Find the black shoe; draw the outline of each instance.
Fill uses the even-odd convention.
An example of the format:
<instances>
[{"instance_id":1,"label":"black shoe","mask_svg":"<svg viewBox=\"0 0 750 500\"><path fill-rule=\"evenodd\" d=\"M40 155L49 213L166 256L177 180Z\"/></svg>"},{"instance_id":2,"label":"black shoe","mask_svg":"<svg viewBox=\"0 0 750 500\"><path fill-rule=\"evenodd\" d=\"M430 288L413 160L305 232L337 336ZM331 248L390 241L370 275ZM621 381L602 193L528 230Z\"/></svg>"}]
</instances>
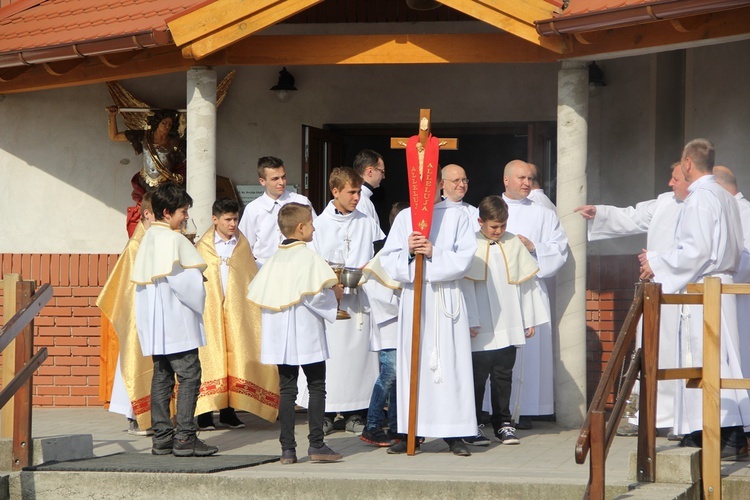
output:
<instances>
[{"instance_id":1,"label":"black shoe","mask_svg":"<svg viewBox=\"0 0 750 500\"><path fill-rule=\"evenodd\" d=\"M532 420L530 416L521 416L520 415L519 420L515 426L516 429L521 430L528 430L533 428L533 424Z\"/></svg>"},{"instance_id":2,"label":"black shoe","mask_svg":"<svg viewBox=\"0 0 750 500\"><path fill-rule=\"evenodd\" d=\"M282 454L280 459L280 463L285 465L289 464L293 464L297 463L296 449L285 449L287 450L282 450Z\"/></svg>"},{"instance_id":3,"label":"black shoe","mask_svg":"<svg viewBox=\"0 0 750 500\"><path fill-rule=\"evenodd\" d=\"M220 413L219 422L223 425L232 429L240 429L245 427L245 424L238 418L234 409L232 408L221 409Z\"/></svg>"},{"instance_id":4,"label":"black shoe","mask_svg":"<svg viewBox=\"0 0 750 500\"><path fill-rule=\"evenodd\" d=\"M461 438L449 438L444 440L449 446L450 451L455 455L465 457L471 456L471 453L466 445Z\"/></svg>"},{"instance_id":5,"label":"black shoe","mask_svg":"<svg viewBox=\"0 0 750 500\"><path fill-rule=\"evenodd\" d=\"M185 440L174 439L172 452L175 456L186 457L196 456L198 457L209 456L218 452L218 448L214 446L210 446L205 443L194 435Z\"/></svg>"},{"instance_id":6,"label":"black shoe","mask_svg":"<svg viewBox=\"0 0 750 500\"><path fill-rule=\"evenodd\" d=\"M393 440L388 437L382 429L376 429L369 431L365 429L360 436L361 440L369 444L379 447L389 447L395 444Z\"/></svg>"},{"instance_id":7,"label":"black shoe","mask_svg":"<svg viewBox=\"0 0 750 500\"><path fill-rule=\"evenodd\" d=\"M172 454L173 448L173 443L171 439L170 440L158 443L152 441L152 455L167 455Z\"/></svg>"},{"instance_id":8,"label":"black shoe","mask_svg":"<svg viewBox=\"0 0 750 500\"><path fill-rule=\"evenodd\" d=\"M697 431L692 433L684 435L680 441L678 447L687 447L702 448L702 431Z\"/></svg>"},{"instance_id":9,"label":"black shoe","mask_svg":"<svg viewBox=\"0 0 750 500\"><path fill-rule=\"evenodd\" d=\"M212 412L208 412L198 415L196 424L200 431L207 431L216 430L213 420L213 416Z\"/></svg>"},{"instance_id":10,"label":"black shoe","mask_svg":"<svg viewBox=\"0 0 750 500\"><path fill-rule=\"evenodd\" d=\"M407 437L404 435L402 440L398 441L387 449L387 454L402 454L407 453ZM420 442L418 438L415 447L415 452L420 449Z\"/></svg>"},{"instance_id":11,"label":"black shoe","mask_svg":"<svg viewBox=\"0 0 750 500\"><path fill-rule=\"evenodd\" d=\"M319 448L308 447L308 456L312 461L327 462L339 461L343 458L342 454L335 452L326 445L324 444Z\"/></svg>"}]
</instances>

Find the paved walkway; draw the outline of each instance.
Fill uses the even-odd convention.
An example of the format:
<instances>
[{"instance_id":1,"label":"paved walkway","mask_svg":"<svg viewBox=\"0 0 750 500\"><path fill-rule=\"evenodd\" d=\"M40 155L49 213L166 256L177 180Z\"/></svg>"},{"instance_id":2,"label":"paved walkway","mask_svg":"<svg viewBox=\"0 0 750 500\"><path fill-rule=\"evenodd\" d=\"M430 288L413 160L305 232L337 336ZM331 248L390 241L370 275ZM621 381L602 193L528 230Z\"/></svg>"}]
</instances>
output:
<instances>
[{"instance_id":1,"label":"paved walkway","mask_svg":"<svg viewBox=\"0 0 750 500\"><path fill-rule=\"evenodd\" d=\"M307 428L304 414L298 414L297 437L300 463L293 465L269 464L222 473L230 476L265 475L272 477L324 477L332 475L363 479L406 479L415 478L425 480L505 482L512 481L570 484L586 484L589 466L575 464L574 451L578 430L564 429L550 422L536 422L533 430L517 432L522 441L519 446L503 445L495 441L487 448L472 447L472 457L457 457L449 453L447 445L440 439L429 439L422 446L422 451L413 457L387 454L385 449L369 446L351 433L335 432L327 437L327 443L345 456L341 462L333 464L319 464L310 462L305 455ZM132 436L126 433L126 418L102 409L58 409L36 408L33 413L33 434L35 438L71 434L89 434L93 435L94 453L98 456L121 452L150 452L151 438ZM247 413L238 412L247 427L239 430L221 429L201 432L200 437L208 443L218 446L221 454L280 454L277 423L268 423ZM627 484L629 453L636 448L636 439L618 437L611 448L607 462L607 481L608 485ZM657 446L668 446L667 441L660 438Z\"/></svg>"}]
</instances>

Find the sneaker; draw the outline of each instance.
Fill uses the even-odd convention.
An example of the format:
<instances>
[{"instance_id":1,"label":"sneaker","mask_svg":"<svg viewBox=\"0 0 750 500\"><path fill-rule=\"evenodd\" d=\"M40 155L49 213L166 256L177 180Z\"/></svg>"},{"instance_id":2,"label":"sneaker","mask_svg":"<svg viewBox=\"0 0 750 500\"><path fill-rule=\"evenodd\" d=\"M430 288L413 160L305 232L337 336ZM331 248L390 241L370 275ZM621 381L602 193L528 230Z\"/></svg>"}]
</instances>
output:
<instances>
[{"instance_id":1,"label":"sneaker","mask_svg":"<svg viewBox=\"0 0 750 500\"><path fill-rule=\"evenodd\" d=\"M358 436L362 434L365 427L365 423L363 418L359 415L351 415L346 421L345 426L345 430Z\"/></svg>"},{"instance_id":2,"label":"sneaker","mask_svg":"<svg viewBox=\"0 0 750 500\"><path fill-rule=\"evenodd\" d=\"M360 436L361 440L369 444L379 447L389 447L395 444L393 440L388 437L382 429L377 429L370 431L365 429Z\"/></svg>"},{"instance_id":3,"label":"sneaker","mask_svg":"<svg viewBox=\"0 0 750 500\"><path fill-rule=\"evenodd\" d=\"M172 454L173 450L173 442L170 438L168 440L160 443L152 442L152 455L167 455Z\"/></svg>"},{"instance_id":4,"label":"sneaker","mask_svg":"<svg viewBox=\"0 0 750 500\"><path fill-rule=\"evenodd\" d=\"M344 431L346 425L347 419L342 416L341 414L337 414L333 419L333 430L336 431Z\"/></svg>"},{"instance_id":5,"label":"sneaker","mask_svg":"<svg viewBox=\"0 0 750 500\"><path fill-rule=\"evenodd\" d=\"M404 435L402 440L398 441L387 449L387 454L402 454L407 453L407 439ZM415 447L415 451L418 451L420 448L420 442L418 439Z\"/></svg>"},{"instance_id":6,"label":"sneaker","mask_svg":"<svg viewBox=\"0 0 750 500\"><path fill-rule=\"evenodd\" d=\"M281 456L280 463L285 465L289 464L293 464L297 463L296 449L287 449L282 451L282 455Z\"/></svg>"},{"instance_id":7,"label":"sneaker","mask_svg":"<svg viewBox=\"0 0 750 500\"><path fill-rule=\"evenodd\" d=\"M141 430L138 425L137 421L134 419L128 419L128 434L132 435L141 436L152 436L155 432L151 429Z\"/></svg>"},{"instance_id":8,"label":"sneaker","mask_svg":"<svg viewBox=\"0 0 750 500\"><path fill-rule=\"evenodd\" d=\"M523 430L528 430L533 428L533 424L532 420L530 416L520 416L518 421L515 426L516 429Z\"/></svg>"},{"instance_id":9,"label":"sneaker","mask_svg":"<svg viewBox=\"0 0 750 500\"><path fill-rule=\"evenodd\" d=\"M449 446L449 450L455 455L465 457L471 456L471 453L466 445L461 438L447 438L449 439L444 439Z\"/></svg>"},{"instance_id":10,"label":"sneaker","mask_svg":"<svg viewBox=\"0 0 750 500\"><path fill-rule=\"evenodd\" d=\"M324 417L323 424L323 429L324 435L327 435L333 432L334 429L332 420L328 417Z\"/></svg>"},{"instance_id":11,"label":"sneaker","mask_svg":"<svg viewBox=\"0 0 750 500\"><path fill-rule=\"evenodd\" d=\"M191 435L188 439L184 440L175 439L173 442L173 447L172 452L174 456L187 457L195 456L200 457L212 455L218 452L218 447L208 445L194 435Z\"/></svg>"},{"instance_id":12,"label":"sneaker","mask_svg":"<svg viewBox=\"0 0 750 500\"><path fill-rule=\"evenodd\" d=\"M232 408L221 409L220 413L219 422L223 425L232 429L238 429L245 428L245 424L240 420L236 414L235 410Z\"/></svg>"},{"instance_id":13,"label":"sneaker","mask_svg":"<svg viewBox=\"0 0 750 500\"><path fill-rule=\"evenodd\" d=\"M324 444L319 448L308 447L308 454L309 458L313 461L322 462L329 462L338 461L343 458L342 454L335 452L326 445Z\"/></svg>"},{"instance_id":14,"label":"sneaker","mask_svg":"<svg viewBox=\"0 0 750 500\"><path fill-rule=\"evenodd\" d=\"M499 441L503 444L510 445L516 445L520 444L520 440L515 433L516 429L506 422L500 429L495 431L495 435Z\"/></svg>"},{"instance_id":15,"label":"sneaker","mask_svg":"<svg viewBox=\"0 0 750 500\"><path fill-rule=\"evenodd\" d=\"M479 425L475 436L462 438L463 442L468 445L475 446L490 446L490 439L484 436L483 429L484 425Z\"/></svg>"},{"instance_id":16,"label":"sneaker","mask_svg":"<svg viewBox=\"0 0 750 500\"><path fill-rule=\"evenodd\" d=\"M216 430L215 423L214 425L212 412L207 412L202 414L198 415L197 420L197 426L199 430L204 431L211 431Z\"/></svg>"}]
</instances>

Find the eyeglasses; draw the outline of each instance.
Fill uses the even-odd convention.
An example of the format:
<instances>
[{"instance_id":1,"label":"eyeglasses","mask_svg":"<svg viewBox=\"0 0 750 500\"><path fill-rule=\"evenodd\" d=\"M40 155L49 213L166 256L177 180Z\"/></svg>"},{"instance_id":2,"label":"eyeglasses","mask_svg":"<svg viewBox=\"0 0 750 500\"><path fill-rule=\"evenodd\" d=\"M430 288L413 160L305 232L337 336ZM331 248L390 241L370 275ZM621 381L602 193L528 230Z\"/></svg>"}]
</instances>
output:
<instances>
[{"instance_id":1,"label":"eyeglasses","mask_svg":"<svg viewBox=\"0 0 750 500\"><path fill-rule=\"evenodd\" d=\"M384 168L372 167L371 167L372 169L377 171L383 175L385 175L385 170Z\"/></svg>"},{"instance_id":2,"label":"eyeglasses","mask_svg":"<svg viewBox=\"0 0 750 500\"><path fill-rule=\"evenodd\" d=\"M445 182L449 182L453 184L456 188L459 184L464 184L468 185L469 183L469 179L467 178L459 178L461 179L456 179L452 180L448 179L444 179Z\"/></svg>"}]
</instances>

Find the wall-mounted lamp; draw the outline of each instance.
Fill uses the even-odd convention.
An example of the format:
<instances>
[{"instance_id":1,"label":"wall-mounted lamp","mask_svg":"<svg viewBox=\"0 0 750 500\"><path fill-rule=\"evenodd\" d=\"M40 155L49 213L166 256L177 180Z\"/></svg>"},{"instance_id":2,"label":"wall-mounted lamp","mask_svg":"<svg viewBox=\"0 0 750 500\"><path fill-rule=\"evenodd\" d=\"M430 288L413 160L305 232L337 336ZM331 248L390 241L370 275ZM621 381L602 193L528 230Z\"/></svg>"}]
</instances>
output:
<instances>
[{"instance_id":1,"label":"wall-mounted lamp","mask_svg":"<svg viewBox=\"0 0 750 500\"><path fill-rule=\"evenodd\" d=\"M274 91L276 97L279 102L288 102L293 96L292 92L297 91L294 77L287 70L284 66L279 73L278 83L269 90Z\"/></svg>"},{"instance_id":2,"label":"wall-mounted lamp","mask_svg":"<svg viewBox=\"0 0 750 500\"><path fill-rule=\"evenodd\" d=\"M589 80L588 78L590 88L594 88L606 86L606 84L603 71L595 62L591 62L588 66L589 74Z\"/></svg>"}]
</instances>

